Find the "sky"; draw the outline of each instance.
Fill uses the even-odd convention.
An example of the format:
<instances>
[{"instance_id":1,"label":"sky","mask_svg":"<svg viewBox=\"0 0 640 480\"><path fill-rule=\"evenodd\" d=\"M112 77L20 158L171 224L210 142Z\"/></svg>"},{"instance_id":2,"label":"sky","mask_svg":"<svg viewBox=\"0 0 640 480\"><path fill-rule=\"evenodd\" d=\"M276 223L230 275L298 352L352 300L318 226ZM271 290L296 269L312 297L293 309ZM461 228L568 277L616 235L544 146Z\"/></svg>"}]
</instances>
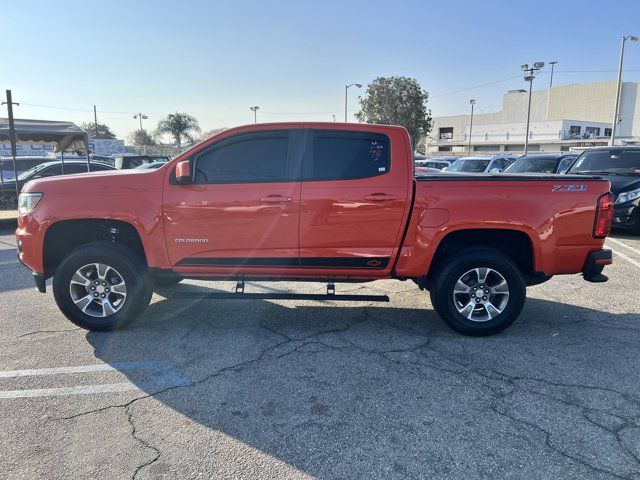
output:
<instances>
[{"instance_id":1,"label":"sky","mask_svg":"<svg viewBox=\"0 0 640 480\"><path fill-rule=\"evenodd\" d=\"M97 105L98 121L107 124L122 139L139 126L132 114L142 112L149 117L142 126L151 131L164 116L177 111L194 115L204 131L254 122L249 106L259 106L258 122L344 119L344 84L363 83L363 89L349 88L349 119L358 110L358 97L375 77L397 75L415 77L430 96L428 105L434 116L468 113L470 98L476 98L476 112L500 111L502 96L507 90L526 87L520 72L520 64L555 60L554 85L616 79L621 35L640 34L640 0L522 1L477 0L345 1L218 1L112 0L105 2L0 0L0 30L4 39L0 63L0 90L12 89L16 118L68 120L78 123L93 121L93 105ZM627 81L640 81L640 45L627 42L623 79ZM545 67L534 83L534 89L548 88L550 68Z\"/></svg>"}]
</instances>

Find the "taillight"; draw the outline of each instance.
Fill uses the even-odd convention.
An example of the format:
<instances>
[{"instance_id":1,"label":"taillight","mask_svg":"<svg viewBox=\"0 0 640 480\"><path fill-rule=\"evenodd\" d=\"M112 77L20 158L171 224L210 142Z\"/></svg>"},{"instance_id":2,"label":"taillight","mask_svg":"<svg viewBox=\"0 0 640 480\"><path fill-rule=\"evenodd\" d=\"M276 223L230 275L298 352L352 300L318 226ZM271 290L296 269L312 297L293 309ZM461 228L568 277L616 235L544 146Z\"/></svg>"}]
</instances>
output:
<instances>
[{"instance_id":1,"label":"taillight","mask_svg":"<svg viewBox=\"0 0 640 480\"><path fill-rule=\"evenodd\" d=\"M595 220L593 231L593 238L604 238L610 234L613 218L614 196L610 191L598 197Z\"/></svg>"}]
</instances>

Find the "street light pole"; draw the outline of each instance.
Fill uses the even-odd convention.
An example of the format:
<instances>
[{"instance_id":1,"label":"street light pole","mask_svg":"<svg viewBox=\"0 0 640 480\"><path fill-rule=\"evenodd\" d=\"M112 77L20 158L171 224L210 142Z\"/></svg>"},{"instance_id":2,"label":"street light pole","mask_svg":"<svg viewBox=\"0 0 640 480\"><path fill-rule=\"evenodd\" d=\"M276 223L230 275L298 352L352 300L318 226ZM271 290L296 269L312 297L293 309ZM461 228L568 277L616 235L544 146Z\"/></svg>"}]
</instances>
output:
<instances>
[{"instance_id":1,"label":"street light pole","mask_svg":"<svg viewBox=\"0 0 640 480\"><path fill-rule=\"evenodd\" d=\"M624 55L625 42L628 38L633 42L637 42L638 37L632 35L622 36L620 56L618 73L615 104L613 120L612 124L610 145L614 147L617 125L619 122L619 111L621 95L622 79L622 74Z\"/></svg>"},{"instance_id":2,"label":"street light pole","mask_svg":"<svg viewBox=\"0 0 640 480\"><path fill-rule=\"evenodd\" d=\"M544 62L535 62L531 68L528 64L521 65L521 69L522 69L525 75L524 80L529 82L529 89L528 104L527 117L525 137L524 154L526 155L528 152L530 125L531 103L532 95L532 83L534 79L537 72L543 68L545 64Z\"/></svg>"},{"instance_id":3,"label":"street light pole","mask_svg":"<svg viewBox=\"0 0 640 480\"><path fill-rule=\"evenodd\" d=\"M257 123L257 111L259 108L259 106L252 106L254 107L250 107L250 110L254 112L254 123Z\"/></svg>"},{"instance_id":4,"label":"street light pole","mask_svg":"<svg viewBox=\"0 0 640 480\"><path fill-rule=\"evenodd\" d=\"M549 87L552 88L553 83L554 67L558 62L556 61L552 61L548 63L551 65L551 70L550 83Z\"/></svg>"},{"instance_id":5,"label":"street light pole","mask_svg":"<svg viewBox=\"0 0 640 480\"><path fill-rule=\"evenodd\" d=\"M134 120L135 119L139 119L140 131L140 139L141 143L140 154L146 154L145 135L145 133L142 126L142 120L144 119L148 119L148 116L146 114L138 113L133 115Z\"/></svg>"},{"instance_id":6,"label":"street light pole","mask_svg":"<svg viewBox=\"0 0 640 480\"><path fill-rule=\"evenodd\" d=\"M474 106L476 102L475 99L471 99L470 102L471 108L470 129L469 135L468 150L468 154L470 154L471 150L472 132L473 124Z\"/></svg>"},{"instance_id":7,"label":"street light pole","mask_svg":"<svg viewBox=\"0 0 640 480\"><path fill-rule=\"evenodd\" d=\"M363 84L356 83L351 84L345 85L345 114L344 118L345 124L348 120L347 118L348 102L348 88L352 86L356 86L357 88L361 88Z\"/></svg>"}]
</instances>

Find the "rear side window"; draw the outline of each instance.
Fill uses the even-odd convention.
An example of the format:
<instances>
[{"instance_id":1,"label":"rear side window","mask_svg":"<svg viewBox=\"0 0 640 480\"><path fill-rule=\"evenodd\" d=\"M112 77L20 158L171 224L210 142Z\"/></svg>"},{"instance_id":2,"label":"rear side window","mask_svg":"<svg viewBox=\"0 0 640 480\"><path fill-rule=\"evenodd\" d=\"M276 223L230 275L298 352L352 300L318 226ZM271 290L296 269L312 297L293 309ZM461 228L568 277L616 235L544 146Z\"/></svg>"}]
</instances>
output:
<instances>
[{"instance_id":1,"label":"rear side window","mask_svg":"<svg viewBox=\"0 0 640 480\"><path fill-rule=\"evenodd\" d=\"M371 177L387 173L390 169L390 149L388 137L384 135L364 132L318 131L313 131L312 157L305 163L304 180L341 180Z\"/></svg>"},{"instance_id":2,"label":"rear side window","mask_svg":"<svg viewBox=\"0 0 640 480\"><path fill-rule=\"evenodd\" d=\"M244 183L283 182L287 181L287 164L289 137L287 130L280 132L263 132L241 135L222 141L196 158L194 182L199 183Z\"/></svg>"},{"instance_id":3,"label":"rear side window","mask_svg":"<svg viewBox=\"0 0 640 480\"><path fill-rule=\"evenodd\" d=\"M91 171L101 171L112 170L112 169L103 165L91 164L90 167ZM84 170L85 172L86 170L86 166Z\"/></svg>"}]
</instances>

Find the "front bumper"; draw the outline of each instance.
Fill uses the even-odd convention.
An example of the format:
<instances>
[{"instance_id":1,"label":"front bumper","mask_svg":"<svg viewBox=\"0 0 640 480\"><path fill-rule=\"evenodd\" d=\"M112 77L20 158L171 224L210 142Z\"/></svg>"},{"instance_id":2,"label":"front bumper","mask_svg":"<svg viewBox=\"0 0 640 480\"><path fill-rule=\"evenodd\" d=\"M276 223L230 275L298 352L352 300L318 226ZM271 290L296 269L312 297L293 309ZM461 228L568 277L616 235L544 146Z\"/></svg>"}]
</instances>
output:
<instances>
[{"instance_id":1,"label":"front bumper","mask_svg":"<svg viewBox=\"0 0 640 480\"><path fill-rule=\"evenodd\" d=\"M632 228L640 226L640 202L637 200L620 205L614 205L614 214L612 227L616 228Z\"/></svg>"},{"instance_id":2,"label":"front bumper","mask_svg":"<svg viewBox=\"0 0 640 480\"><path fill-rule=\"evenodd\" d=\"M582 273L585 280L590 282L597 283L606 282L609 278L601 273L605 266L613 263L612 251L610 250L603 249L601 250L594 251L589 254Z\"/></svg>"}]
</instances>

